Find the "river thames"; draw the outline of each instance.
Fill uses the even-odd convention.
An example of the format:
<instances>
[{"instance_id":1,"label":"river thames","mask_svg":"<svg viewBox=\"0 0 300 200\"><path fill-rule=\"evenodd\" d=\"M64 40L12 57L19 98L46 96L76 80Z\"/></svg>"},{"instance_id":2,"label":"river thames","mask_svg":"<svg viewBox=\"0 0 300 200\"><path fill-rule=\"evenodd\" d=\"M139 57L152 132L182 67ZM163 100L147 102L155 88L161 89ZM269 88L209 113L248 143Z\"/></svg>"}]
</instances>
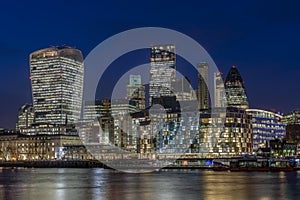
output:
<instances>
[{"instance_id":1,"label":"river thames","mask_svg":"<svg viewBox=\"0 0 300 200\"><path fill-rule=\"evenodd\" d=\"M113 200L118 199L130 200L133 199L158 199L162 200L167 199L249 199L260 199L264 200L273 199L298 199L300 195L300 172L216 172L208 170L166 170L158 172L139 174L133 174L125 173L104 169L72 169L68 168L36 169L31 169L21 168L19 169L2 169L0 173L0 199L34 199L49 200L68 199L72 200L105 199Z\"/></svg>"}]
</instances>

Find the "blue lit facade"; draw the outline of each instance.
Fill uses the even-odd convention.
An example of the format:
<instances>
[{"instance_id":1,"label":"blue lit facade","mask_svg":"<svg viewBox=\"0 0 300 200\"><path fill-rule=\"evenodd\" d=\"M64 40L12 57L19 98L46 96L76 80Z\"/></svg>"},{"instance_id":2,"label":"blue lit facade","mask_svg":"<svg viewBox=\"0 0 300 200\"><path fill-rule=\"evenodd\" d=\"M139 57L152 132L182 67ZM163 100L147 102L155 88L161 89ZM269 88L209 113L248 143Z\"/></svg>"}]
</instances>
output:
<instances>
[{"instance_id":1,"label":"blue lit facade","mask_svg":"<svg viewBox=\"0 0 300 200\"><path fill-rule=\"evenodd\" d=\"M252 115L253 138L253 151L255 151L259 149L260 148L265 148L270 147L270 141L276 139L283 139L286 135L286 125L282 123L282 116L278 114L268 111L257 109L247 109L247 113L251 115Z\"/></svg>"}]
</instances>

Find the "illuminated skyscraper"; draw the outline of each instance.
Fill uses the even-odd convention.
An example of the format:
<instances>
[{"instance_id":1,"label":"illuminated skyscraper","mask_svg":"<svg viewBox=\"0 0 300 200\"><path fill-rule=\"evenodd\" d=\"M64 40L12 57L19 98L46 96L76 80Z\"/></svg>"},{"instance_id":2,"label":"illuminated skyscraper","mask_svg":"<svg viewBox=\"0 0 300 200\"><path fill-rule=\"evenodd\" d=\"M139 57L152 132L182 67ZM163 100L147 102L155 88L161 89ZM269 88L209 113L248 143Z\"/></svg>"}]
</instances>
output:
<instances>
[{"instance_id":1,"label":"illuminated skyscraper","mask_svg":"<svg viewBox=\"0 0 300 200\"><path fill-rule=\"evenodd\" d=\"M84 71L83 62L83 57L81 51L71 47L64 46L60 47L53 47L39 50L30 54L30 75L33 99L33 105L35 113L35 123L62 124L66 124L75 123L80 116L83 87L83 75Z\"/></svg>"},{"instance_id":2,"label":"illuminated skyscraper","mask_svg":"<svg viewBox=\"0 0 300 200\"><path fill-rule=\"evenodd\" d=\"M86 101L84 103L84 109L83 119L79 121L79 134L84 144L94 144L98 142L102 144L107 144L111 141L113 141L114 135L114 119L111 115L111 101L107 99L102 99L104 100Z\"/></svg>"},{"instance_id":3,"label":"illuminated skyscraper","mask_svg":"<svg viewBox=\"0 0 300 200\"><path fill-rule=\"evenodd\" d=\"M214 75L214 101L215 107L225 107L226 105L226 97L224 83L221 72L215 72Z\"/></svg>"},{"instance_id":4,"label":"illuminated skyscraper","mask_svg":"<svg viewBox=\"0 0 300 200\"><path fill-rule=\"evenodd\" d=\"M142 85L141 75L130 75L129 79L129 83L127 86L127 98L132 105L136 106L139 110L145 109L145 86Z\"/></svg>"},{"instance_id":5,"label":"illuminated skyscraper","mask_svg":"<svg viewBox=\"0 0 300 200\"><path fill-rule=\"evenodd\" d=\"M176 73L176 68L175 66L176 64L175 45L156 45L151 47L151 60L150 58L151 64L150 72L149 95L149 103L151 106L152 100L152 98L158 98L162 96L172 96L172 83L175 79Z\"/></svg>"},{"instance_id":6,"label":"illuminated skyscraper","mask_svg":"<svg viewBox=\"0 0 300 200\"><path fill-rule=\"evenodd\" d=\"M226 78L225 83L225 89L226 93L227 101L228 106L236 107L246 109L249 107L245 89L244 83L242 78L239 72L235 66L232 66Z\"/></svg>"},{"instance_id":7,"label":"illuminated skyscraper","mask_svg":"<svg viewBox=\"0 0 300 200\"><path fill-rule=\"evenodd\" d=\"M196 102L197 100L196 93L191 86L191 84L188 78L186 77L184 78L177 79L173 82L172 83L172 88L175 93L176 97L176 100L181 102L182 101L192 101L192 100Z\"/></svg>"},{"instance_id":8,"label":"illuminated skyscraper","mask_svg":"<svg viewBox=\"0 0 300 200\"><path fill-rule=\"evenodd\" d=\"M136 150L137 138L136 132L133 132L132 129L133 128L130 114L133 113L137 112L139 110L134 106L129 104L128 100L124 99L113 99L111 102L111 111L113 119L114 129L114 133L113 138L110 138L110 142L114 144L114 145L125 149L129 151L134 151Z\"/></svg>"},{"instance_id":9,"label":"illuminated skyscraper","mask_svg":"<svg viewBox=\"0 0 300 200\"><path fill-rule=\"evenodd\" d=\"M209 71L209 67L208 63L204 62L197 64L198 72L198 93L199 109L208 109L209 107L209 91L208 87Z\"/></svg>"}]
</instances>

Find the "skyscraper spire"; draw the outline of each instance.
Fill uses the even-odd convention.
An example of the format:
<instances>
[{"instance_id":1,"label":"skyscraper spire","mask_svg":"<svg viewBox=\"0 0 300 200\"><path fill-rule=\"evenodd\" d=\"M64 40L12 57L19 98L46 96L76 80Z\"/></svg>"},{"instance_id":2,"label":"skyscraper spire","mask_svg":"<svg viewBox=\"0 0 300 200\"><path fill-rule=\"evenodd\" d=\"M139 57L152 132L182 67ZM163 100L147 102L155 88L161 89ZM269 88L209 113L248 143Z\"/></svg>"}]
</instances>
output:
<instances>
[{"instance_id":1,"label":"skyscraper spire","mask_svg":"<svg viewBox=\"0 0 300 200\"><path fill-rule=\"evenodd\" d=\"M229 106L241 108L247 109L249 106L245 89L244 82L236 66L232 66L225 80L225 88L227 100L228 107Z\"/></svg>"}]
</instances>

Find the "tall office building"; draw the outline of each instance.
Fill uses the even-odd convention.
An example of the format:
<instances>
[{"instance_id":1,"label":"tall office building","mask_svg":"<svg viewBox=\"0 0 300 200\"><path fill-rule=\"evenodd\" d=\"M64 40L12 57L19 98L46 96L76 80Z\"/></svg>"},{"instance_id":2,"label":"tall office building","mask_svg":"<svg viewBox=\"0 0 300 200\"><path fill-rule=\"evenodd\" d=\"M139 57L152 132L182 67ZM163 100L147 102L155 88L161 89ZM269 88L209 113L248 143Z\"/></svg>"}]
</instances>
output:
<instances>
[{"instance_id":1,"label":"tall office building","mask_svg":"<svg viewBox=\"0 0 300 200\"><path fill-rule=\"evenodd\" d=\"M229 106L236 107L246 109L249 107L245 89L244 82L239 72L235 66L232 66L226 78L225 83L225 89L227 100L228 107Z\"/></svg>"},{"instance_id":2,"label":"tall office building","mask_svg":"<svg viewBox=\"0 0 300 200\"><path fill-rule=\"evenodd\" d=\"M214 72L214 106L217 107L225 107L226 105L226 97L224 83L221 72Z\"/></svg>"},{"instance_id":3,"label":"tall office building","mask_svg":"<svg viewBox=\"0 0 300 200\"><path fill-rule=\"evenodd\" d=\"M84 103L84 109L83 119L79 121L78 126L79 134L84 144L93 144L93 145L97 143L102 144L107 144L111 141L113 141L114 135L114 119L111 114L111 101L107 99L102 99L104 100L86 101Z\"/></svg>"},{"instance_id":4,"label":"tall office building","mask_svg":"<svg viewBox=\"0 0 300 200\"><path fill-rule=\"evenodd\" d=\"M191 86L191 84L187 77L183 78L177 79L172 83L173 92L174 91L176 96L176 100L181 102L182 101L197 101L197 98L196 93Z\"/></svg>"},{"instance_id":5,"label":"tall office building","mask_svg":"<svg viewBox=\"0 0 300 200\"><path fill-rule=\"evenodd\" d=\"M151 106L152 100L152 98L158 98L162 96L171 96L173 95L171 85L172 87L172 83L175 79L176 73L176 64L175 45L156 45L151 47L151 56L150 61L151 61L149 89L149 103Z\"/></svg>"},{"instance_id":6,"label":"tall office building","mask_svg":"<svg viewBox=\"0 0 300 200\"><path fill-rule=\"evenodd\" d=\"M129 79L129 83L127 86L127 95L126 97L132 105L136 106L139 110L145 109L145 86L142 85L141 75L130 75Z\"/></svg>"},{"instance_id":7,"label":"tall office building","mask_svg":"<svg viewBox=\"0 0 300 200\"><path fill-rule=\"evenodd\" d=\"M124 99L113 99L111 102L111 112L113 119L114 129L114 133L113 138L110 138L110 142L116 146L129 151L135 151L136 149L137 140L138 136L137 137L136 132L132 131L133 125L132 127L132 122L130 114L133 113L137 112L139 110L134 106L129 104L128 100Z\"/></svg>"},{"instance_id":8,"label":"tall office building","mask_svg":"<svg viewBox=\"0 0 300 200\"><path fill-rule=\"evenodd\" d=\"M55 124L59 125L64 124L71 124L76 122L80 117L81 106L83 87L83 75L84 71L82 54L80 50L70 47L64 46L59 47L52 47L36 51L30 54L30 75L33 99L33 105L35 113L35 122L38 123Z\"/></svg>"},{"instance_id":9,"label":"tall office building","mask_svg":"<svg viewBox=\"0 0 300 200\"><path fill-rule=\"evenodd\" d=\"M198 108L201 109L208 109L209 107L209 91L208 87L209 71L209 64L205 62L204 62L197 64L198 74L198 98L199 104Z\"/></svg>"}]
</instances>

